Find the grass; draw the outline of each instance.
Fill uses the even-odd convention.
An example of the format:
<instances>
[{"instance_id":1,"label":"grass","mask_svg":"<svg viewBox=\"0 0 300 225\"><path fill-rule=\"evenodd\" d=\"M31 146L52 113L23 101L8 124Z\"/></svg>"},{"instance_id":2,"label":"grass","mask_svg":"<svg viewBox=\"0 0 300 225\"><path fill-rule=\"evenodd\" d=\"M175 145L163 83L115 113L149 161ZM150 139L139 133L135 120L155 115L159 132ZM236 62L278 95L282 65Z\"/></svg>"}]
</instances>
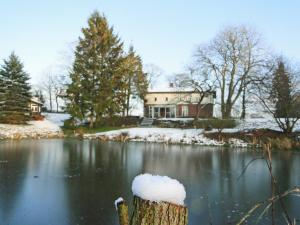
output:
<instances>
[{"instance_id":1,"label":"grass","mask_svg":"<svg viewBox=\"0 0 300 225\"><path fill-rule=\"evenodd\" d=\"M266 129L259 129L247 132L225 133L217 133L219 132L211 133L206 133L204 134L207 138L226 141L230 139L231 138L235 138L240 139L252 145L253 146L258 146L262 147L265 144L270 144L271 148L275 150L300 150L300 141L299 141L295 138L300 135L299 133L284 134L284 133L277 131Z\"/></svg>"},{"instance_id":2,"label":"grass","mask_svg":"<svg viewBox=\"0 0 300 225\"><path fill-rule=\"evenodd\" d=\"M97 133L110 131L115 130L123 129L125 127L117 127L109 126L105 126L90 128L87 126L80 126L73 129L62 127L62 129L65 135L71 137L75 135L75 134L79 135L88 134L92 134Z\"/></svg>"}]
</instances>

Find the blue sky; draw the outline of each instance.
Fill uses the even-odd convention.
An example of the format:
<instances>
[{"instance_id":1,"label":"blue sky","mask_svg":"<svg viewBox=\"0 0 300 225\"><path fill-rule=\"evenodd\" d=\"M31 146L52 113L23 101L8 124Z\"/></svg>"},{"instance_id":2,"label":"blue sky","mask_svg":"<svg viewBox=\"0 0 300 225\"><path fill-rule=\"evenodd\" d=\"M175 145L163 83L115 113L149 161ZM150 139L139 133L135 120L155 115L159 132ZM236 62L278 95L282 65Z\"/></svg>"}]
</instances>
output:
<instances>
[{"instance_id":1,"label":"blue sky","mask_svg":"<svg viewBox=\"0 0 300 225\"><path fill-rule=\"evenodd\" d=\"M142 0L105 0L51 0L46 1L32 0L3 0L1 4L0 23L1 30L0 41L0 60L4 59L13 51L20 56L32 78L32 82L36 83L50 66L62 63L62 52L68 52L69 45L78 39L81 27L86 26L87 17L95 10L104 13L126 45L132 43L138 53L142 56L144 63L152 63L162 68L166 75L182 71L191 58L193 50L197 45L208 41L223 27L227 25L245 24L255 27L263 36L266 43L279 53L300 62L300 0L212 0L206 1L192 0Z\"/></svg>"}]
</instances>

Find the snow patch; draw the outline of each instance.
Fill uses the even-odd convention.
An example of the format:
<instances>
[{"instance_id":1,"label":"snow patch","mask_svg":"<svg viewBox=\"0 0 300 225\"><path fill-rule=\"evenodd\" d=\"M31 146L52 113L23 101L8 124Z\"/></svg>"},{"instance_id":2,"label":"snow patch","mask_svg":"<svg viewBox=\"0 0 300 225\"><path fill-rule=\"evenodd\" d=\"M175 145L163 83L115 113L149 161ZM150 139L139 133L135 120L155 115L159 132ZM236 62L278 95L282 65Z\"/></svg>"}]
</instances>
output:
<instances>
[{"instance_id":1,"label":"snow patch","mask_svg":"<svg viewBox=\"0 0 300 225\"><path fill-rule=\"evenodd\" d=\"M124 199L122 197L118 197L120 198L116 199L114 203L116 210L118 209L118 204L122 203L123 201L124 203Z\"/></svg>"},{"instance_id":2,"label":"snow patch","mask_svg":"<svg viewBox=\"0 0 300 225\"><path fill-rule=\"evenodd\" d=\"M29 121L27 125L16 125L4 124L0 124L0 139L11 139L34 138L43 137L58 136L62 136L61 130L59 126L56 124L46 119L42 120L44 121Z\"/></svg>"},{"instance_id":3,"label":"snow patch","mask_svg":"<svg viewBox=\"0 0 300 225\"><path fill-rule=\"evenodd\" d=\"M154 202L159 202L163 201L179 205L184 205L184 201L186 197L185 187L178 181L169 177L165 176L154 175L148 174L142 174L135 177L132 184L132 189L133 195L137 196L145 200L148 200Z\"/></svg>"},{"instance_id":4,"label":"snow patch","mask_svg":"<svg viewBox=\"0 0 300 225\"><path fill-rule=\"evenodd\" d=\"M65 120L66 120L70 118L70 115L66 113L43 113L43 114L47 120L48 120L59 126L63 126Z\"/></svg>"},{"instance_id":5,"label":"snow patch","mask_svg":"<svg viewBox=\"0 0 300 225\"><path fill-rule=\"evenodd\" d=\"M102 132L94 134L87 134L83 136L86 138L97 138L106 137L111 140L120 135L126 135L130 141L134 141L164 143L192 144L203 145L216 146L220 146L225 143L220 142L204 137L203 133L203 129L189 129L167 128L126 128L128 129L123 129L105 132Z\"/></svg>"}]
</instances>

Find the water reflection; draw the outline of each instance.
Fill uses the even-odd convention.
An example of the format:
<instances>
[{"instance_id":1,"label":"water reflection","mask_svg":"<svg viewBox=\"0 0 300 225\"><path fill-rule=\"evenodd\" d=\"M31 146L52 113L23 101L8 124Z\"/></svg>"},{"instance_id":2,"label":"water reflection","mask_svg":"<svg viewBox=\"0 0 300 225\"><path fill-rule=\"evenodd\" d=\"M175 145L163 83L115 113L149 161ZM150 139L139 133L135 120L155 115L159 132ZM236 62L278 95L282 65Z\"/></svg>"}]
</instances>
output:
<instances>
[{"instance_id":1,"label":"water reflection","mask_svg":"<svg viewBox=\"0 0 300 225\"><path fill-rule=\"evenodd\" d=\"M211 219L213 224L231 224L242 217L243 213L257 202L270 196L270 180L264 161L255 161L238 181L237 179L243 168L252 158L259 156L258 152L234 149L228 150L204 147L137 143L102 143L97 141L63 140L26 140L18 142L0 142L0 224L20 225L49 224L61 225L86 224L118 224L113 202L118 197L123 195L130 203L132 199L130 187L132 180L138 174L147 172L155 174L166 175L179 179L185 186L187 190L187 198L186 203L190 209L189 224L208 224ZM279 180L281 191L300 183L300 178L298 172L300 168L300 153L273 153L274 173ZM294 198L288 198L286 202L290 212L296 217L300 201ZM261 224L265 224L269 221L268 217L262 219ZM277 222L282 223L283 219L279 214Z\"/></svg>"}]
</instances>

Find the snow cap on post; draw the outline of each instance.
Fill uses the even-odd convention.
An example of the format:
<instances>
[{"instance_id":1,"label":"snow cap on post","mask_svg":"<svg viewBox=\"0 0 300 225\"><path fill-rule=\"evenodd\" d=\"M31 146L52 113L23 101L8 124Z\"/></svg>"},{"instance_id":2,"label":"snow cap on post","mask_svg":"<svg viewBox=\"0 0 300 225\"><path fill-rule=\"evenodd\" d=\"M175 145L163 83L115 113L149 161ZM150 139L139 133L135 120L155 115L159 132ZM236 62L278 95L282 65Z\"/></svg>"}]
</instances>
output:
<instances>
[{"instance_id":1,"label":"snow cap on post","mask_svg":"<svg viewBox=\"0 0 300 225\"><path fill-rule=\"evenodd\" d=\"M184 201L186 197L185 187L178 181L169 177L165 176L154 175L148 174L142 174L135 177L132 184L132 191L134 195L143 199L155 202L167 202L179 205L184 205Z\"/></svg>"},{"instance_id":2,"label":"snow cap on post","mask_svg":"<svg viewBox=\"0 0 300 225\"><path fill-rule=\"evenodd\" d=\"M125 200L121 197L118 197L120 198L116 199L114 203L116 210L118 209L118 204L125 202L123 201Z\"/></svg>"}]
</instances>

